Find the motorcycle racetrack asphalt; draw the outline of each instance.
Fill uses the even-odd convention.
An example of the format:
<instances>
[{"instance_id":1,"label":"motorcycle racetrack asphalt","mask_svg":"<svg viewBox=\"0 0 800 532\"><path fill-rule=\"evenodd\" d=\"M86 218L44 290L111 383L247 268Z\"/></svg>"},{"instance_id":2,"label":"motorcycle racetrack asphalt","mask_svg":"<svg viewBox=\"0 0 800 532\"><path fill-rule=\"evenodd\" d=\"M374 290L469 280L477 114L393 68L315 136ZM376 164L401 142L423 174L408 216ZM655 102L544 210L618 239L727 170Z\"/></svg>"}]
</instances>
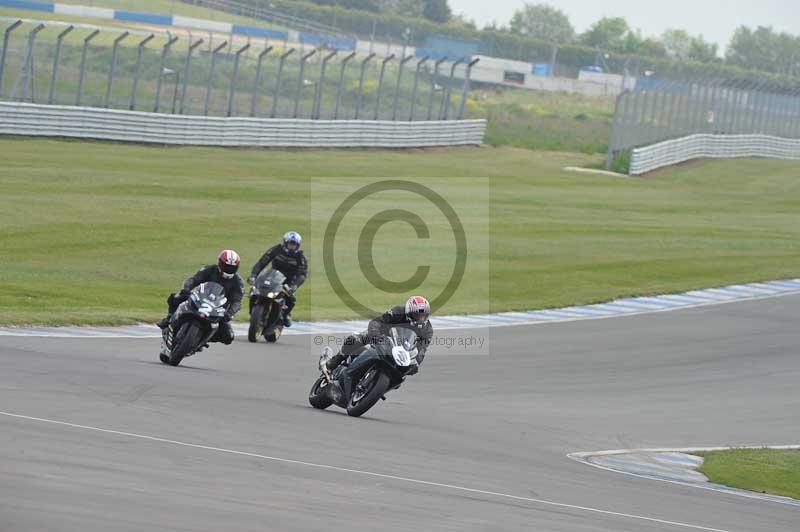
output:
<instances>
[{"instance_id":1,"label":"motorcycle racetrack asphalt","mask_svg":"<svg viewBox=\"0 0 800 532\"><path fill-rule=\"evenodd\" d=\"M0 532L55 531L314 531L331 529L405 531L667 531L696 530L773 532L800 530L799 508L602 471L566 458L569 452L642 447L677 447L800 443L798 327L800 294L760 300L616 318L442 333L453 336L487 334L488 354L430 354L419 373L358 420L335 408L317 411L308 406L307 393L316 376L317 346L313 335L283 336L277 345L249 344L242 337L229 347L216 345L173 368L158 363L159 340L0 337Z\"/></svg>"}]
</instances>

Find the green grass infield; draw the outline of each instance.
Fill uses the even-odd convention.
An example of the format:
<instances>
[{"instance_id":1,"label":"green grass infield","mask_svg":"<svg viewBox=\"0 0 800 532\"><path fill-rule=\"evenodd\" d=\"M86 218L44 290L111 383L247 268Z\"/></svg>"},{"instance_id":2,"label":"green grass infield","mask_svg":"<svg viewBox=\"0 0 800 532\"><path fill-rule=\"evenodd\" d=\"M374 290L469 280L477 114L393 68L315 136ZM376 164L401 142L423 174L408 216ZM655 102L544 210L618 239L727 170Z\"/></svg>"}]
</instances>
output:
<instances>
[{"instance_id":1,"label":"green grass infield","mask_svg":"<svg viewBox=\"0 0 800 532\"><path fill-rule=\"evenodd\" d=\"M243 256L245 274L262 252L290 228L301 232L311 267L309 281L299 290L298 320L355 316L329 281L330 266L323 258L324 233L335 210L353 190L384 179L400 179L427 186L450 203L462 222L468 250L463 280L438 313L465 313L540 308L599 302L622 296L666 293L727 284L798 276L800 269L800 185L796 163L764 159L700 162L641 179L562 172L562 167L597 162L597 156L507 148L470 148L392 151L378 150L262 150L157 147L90 142L0 138L0 259L3 282L0 292L0 324L116 324L155 320L163 314L165 296L201 265L213 261L221 248L234 248ZM433 298L445 289L459 258L451 226L435 204L404 191L379 193L351 210L337 237L332 257L343 286L364 305L378 310L405 298L418 267L429 267L418 290ZM412 211L429 226L428 234L418 234L407 221L375 218L380 212ZM372 259L360 243L373 227ZM393 285L375 289L376 272Z\"/></svg>"}]
</instances>

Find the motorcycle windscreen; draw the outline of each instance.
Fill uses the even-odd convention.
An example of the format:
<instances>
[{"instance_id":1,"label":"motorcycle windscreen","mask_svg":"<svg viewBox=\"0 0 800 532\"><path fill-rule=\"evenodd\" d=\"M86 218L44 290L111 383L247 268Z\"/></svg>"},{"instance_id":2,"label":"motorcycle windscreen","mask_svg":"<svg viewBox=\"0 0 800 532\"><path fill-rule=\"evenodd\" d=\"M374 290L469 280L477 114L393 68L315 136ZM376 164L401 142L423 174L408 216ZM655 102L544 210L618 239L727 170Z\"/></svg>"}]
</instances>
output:
<instances>
[{"instance_id":1,"label":"motorcycle windscreen","mask_svg":"<svg viewBox=\"0 0 800 532\"><path fill-rule=\"evenodd\" d=\"M194 304L200 313L208 315L224 313L224 306L227 302L223 285L213 282L207 282L200 285L194 289L191 297Z\"/></svg>"},{"instance_id":2,"label":"motorcycle windscreen","mask_svg":"<svg viewBox=\"0 0 800 532\"><path fill-rule=\"evenodd\" d=\"M255 285L257 291L262 295L271 292L276 292L281 290L286 281L286 277L280 272L273 269L269 268L262 271L257 277Z\"/></svg>"},{"instance_id":3,"label":"motorcycle windscreen","mask_svg":"<svg viewBox=\"0 0 800 532\"><path fill-rule=\"evenodd\" d=\"M412 330L407 328L393 327L391 330L391 335L396 345L402 347L410 352L416 347L417 334Z\"/></svg>"}]
</instances>

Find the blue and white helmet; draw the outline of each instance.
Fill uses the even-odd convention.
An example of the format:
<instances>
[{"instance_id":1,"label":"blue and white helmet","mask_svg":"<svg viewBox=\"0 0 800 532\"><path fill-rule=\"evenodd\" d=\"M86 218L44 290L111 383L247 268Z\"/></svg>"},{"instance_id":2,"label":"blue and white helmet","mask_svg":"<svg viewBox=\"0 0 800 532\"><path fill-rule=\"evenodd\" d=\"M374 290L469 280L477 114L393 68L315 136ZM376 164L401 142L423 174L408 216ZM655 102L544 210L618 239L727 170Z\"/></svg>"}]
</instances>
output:
<instances>
[{"instance_id":1,"label":"blue and white helmet","mask_svg":"<svg viewBox=\"0 0 800 532\"><path fill-rule=\"evenodd\" d=\"M283 237L283 245L284 251L290 254L294 254L301 248L302 238L300 234L294 231L288 231ZM295 245L294 250L289 247L290 243Z\"/></svg>"}]
</instances>

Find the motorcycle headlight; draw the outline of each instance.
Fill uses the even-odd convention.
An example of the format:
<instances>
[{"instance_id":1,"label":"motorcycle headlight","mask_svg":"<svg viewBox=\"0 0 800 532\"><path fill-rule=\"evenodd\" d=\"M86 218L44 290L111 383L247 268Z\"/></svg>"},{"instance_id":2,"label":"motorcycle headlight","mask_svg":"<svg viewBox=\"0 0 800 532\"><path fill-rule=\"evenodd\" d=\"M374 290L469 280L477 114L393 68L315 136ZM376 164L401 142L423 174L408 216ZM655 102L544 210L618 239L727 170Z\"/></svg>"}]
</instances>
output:
<instances>
[{"instance_id":1,"label":"motorcycle headlight","mask_svg":"<svg viewBox=\"0 0 800 532\"><path fill-rule=\"evenodd\" d=\"M274 292L268 292L267 297L273 299L277 297L278 296L278 292Z\"/></svg>"}]
</instances>

